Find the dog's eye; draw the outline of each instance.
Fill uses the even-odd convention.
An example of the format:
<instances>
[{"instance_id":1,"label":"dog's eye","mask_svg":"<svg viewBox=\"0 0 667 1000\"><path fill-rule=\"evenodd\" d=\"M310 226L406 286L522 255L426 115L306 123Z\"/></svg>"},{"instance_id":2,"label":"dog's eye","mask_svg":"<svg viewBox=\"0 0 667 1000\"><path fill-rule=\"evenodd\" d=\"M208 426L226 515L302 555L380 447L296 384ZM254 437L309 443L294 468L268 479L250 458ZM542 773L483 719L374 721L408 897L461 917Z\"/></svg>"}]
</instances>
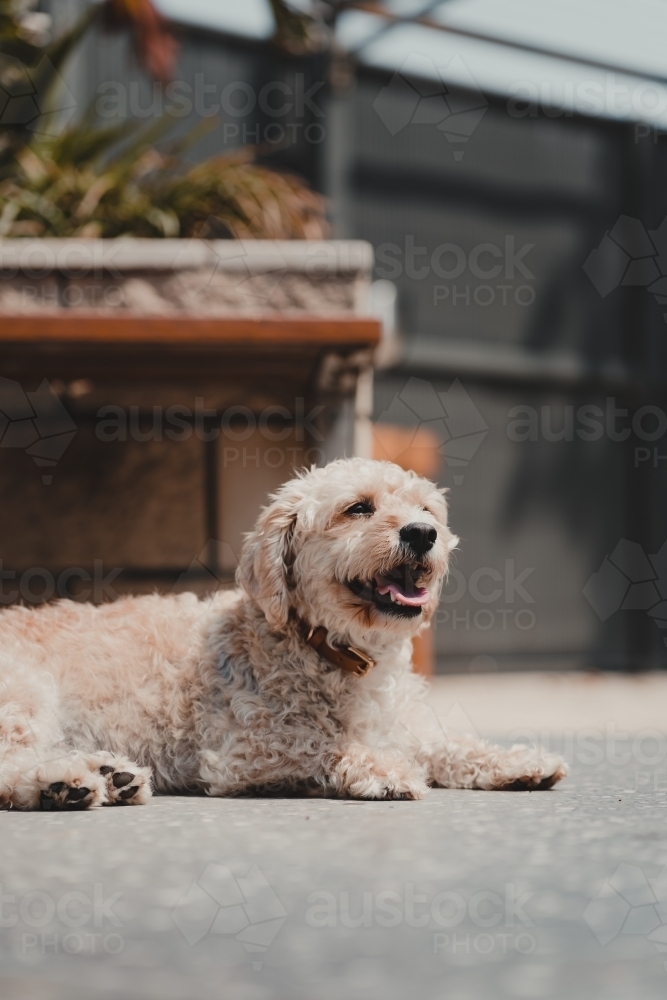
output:
<instances>
[{"instance_id":1,"label":"dog's eye","mask_svg":"<svg viewBox=\"0 0 667 1000\"><path fill-rule=\"evenodd\" d=\"M373 504L368 501L361 501L354 504L344 512L348 515L364 515L373 514L375 511Z\"/></svg>"}]
</instances>

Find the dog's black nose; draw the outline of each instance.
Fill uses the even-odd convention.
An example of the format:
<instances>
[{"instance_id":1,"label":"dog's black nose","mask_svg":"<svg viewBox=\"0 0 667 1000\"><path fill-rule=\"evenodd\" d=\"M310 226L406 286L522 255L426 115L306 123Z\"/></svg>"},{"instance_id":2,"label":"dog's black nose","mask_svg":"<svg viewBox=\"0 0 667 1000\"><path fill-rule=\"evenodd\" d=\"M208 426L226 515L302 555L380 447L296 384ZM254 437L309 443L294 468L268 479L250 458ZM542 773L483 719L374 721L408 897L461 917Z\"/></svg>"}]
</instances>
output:
<instances>
[{"instance_id":1,"label":"dog's black nose","mask_svg":"<svg viewBox=\"0 0 667 1000\"><path fill-rule=\"evenodd\" d=\"M425 523L411 523L400 529L400 537L411 549L417 556L421 556L430 550L435 542L437 537L437 530L432 526Z\"/></svg>"}]
</instances>

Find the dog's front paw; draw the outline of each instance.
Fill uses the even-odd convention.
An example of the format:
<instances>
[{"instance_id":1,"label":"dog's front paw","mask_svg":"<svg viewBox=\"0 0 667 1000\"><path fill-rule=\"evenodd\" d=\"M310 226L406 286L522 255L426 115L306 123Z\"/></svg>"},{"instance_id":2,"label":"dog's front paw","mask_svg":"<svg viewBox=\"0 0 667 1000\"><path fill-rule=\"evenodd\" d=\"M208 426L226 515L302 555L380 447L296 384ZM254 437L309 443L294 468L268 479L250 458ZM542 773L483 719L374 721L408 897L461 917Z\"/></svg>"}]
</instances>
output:
<instances>
[{"instance_id":1,"label":"dog's front paw","mask_svg":"<svg viewBox=\"0 0 667 1000\"><path fill-rule=\"evenodd\" d=\"M412 800L421 799L427 791L427 785L419 774L411 775L396 775L391 773L386 775L366 775L351 783L346 792L350 797L374 800Z\"/></svg>"},{"instance_id":2,"label":"dog's front paw","mask_svg":"<svg viewBox=\"0 0 667 1000\"><path fill-rule=\"evenodd\" d=\"M106 800L106 790L104 781L99 774L89 768L84 758L73 756L46 762L36 768L33 774L26 775L24 779L18 782L14 797L18 806L22 808L35 808L47 811L58 810L84 810L102 805Z\"/></svg>"},{"instance_id":3,"label":"dog's front paw","mask_svg":"<svg viewBox=\"0 0 667 1000\"><path fill-rule=\"evenodd\" d=\"M117 756L109 752L103 751L90 756L91 766L95 768L103 778L106 784L107 804L139 805L148 802L152 795L151 786L151 773L150 768L140 766L127 758Z\"/></svg>"},{"instance_id":4,"label":"dog's front paw","mask_svg":"<svg viewBox=\"0 0 667 1000\"><path fill-rule=\"evenodd\" d=\"M491 744L475 736L466 734L456 734L448 736L447 741L426 756L432 784L438 787L492 790L541 790L550 788L568 774L568 766L562 758L539 747L515 745L509 749Z\"/></svg>"},{"instance_id":5,"label":"dog's front paw","mask_svg":"<svg viewBox=\"0 0 667 1000\"><path fill-rule=\"evenodd\" d=\"M330 780L336 793L340 795L363 799L378 800L412 800L422 798L427 790L424 768L397 751L391 750L374 751L364 747L353 747L336 757Z\"/></svg>"},{"instance_id":6,"label":"dog's front paw","mask_svg":"<svg viewBox=\"0 0 667 1000\"><path fill-rule=\"evenodd\" d=\"M508 753L506 774L501 778L501 782L494 787L505 790L545 790L551 788L568 774L568 766L564 759L557 755L521 745L515 745Z\"/></svg>"}]
</instances>

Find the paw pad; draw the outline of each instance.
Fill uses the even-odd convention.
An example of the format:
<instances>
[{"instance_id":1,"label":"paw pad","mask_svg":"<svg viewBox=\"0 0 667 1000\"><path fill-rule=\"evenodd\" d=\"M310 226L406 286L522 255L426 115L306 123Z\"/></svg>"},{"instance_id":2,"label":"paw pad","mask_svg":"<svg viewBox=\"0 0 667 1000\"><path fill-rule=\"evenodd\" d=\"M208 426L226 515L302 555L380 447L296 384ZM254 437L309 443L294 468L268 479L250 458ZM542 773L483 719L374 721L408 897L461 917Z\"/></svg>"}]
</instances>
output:
<instances>
[{"instance_id":1,"label":"paw pad","mask_svg":"<svg viewBox=\"0 0 667 1000\"><path fill-rule=\"evenodd\" d=\"M91 789L85 786L69 786L66 782L57 781L50 784L48 788L40 792L40 809L47 811L58 809L84 809L89 803L88 799L91 795Z\"/></svg>"},{"instance_id":2,"label":"paw pad","mask_svg":"<svg viewBox=\"0 0 667 1000\"><path fill-rule=\"evenodd\" d=\"M121 772L115 773L112 780L113 784L116 788L122 788L132 782L135 776L129 772L125 771Z\"/></svg>"},{"instance_id":3,"label":"paw pad","mask_svg":"<svg viewBox=\"0 0 667 1000\"><path fill-rule=\"evenodd\" d=\"M123 788L119 793L119 797L124 800L128 800L134 796L139 790L139 786L132 786L128 788Z\"/></svg>"},{"instance_id":4,"label":"paw pad","mask_svg":"<svg viewBox=\"0 0 667 1000\"><path fill-rule=\"evenodd\" d=\"M105 777L109 804L114 804L130 803L136 796L139 803L146 800L146 779L139 768L138 773L125 769L131 762L119 760L116 766L107 763L102 765L98 768L100 774Z\"/></svg>"}]
</instances>

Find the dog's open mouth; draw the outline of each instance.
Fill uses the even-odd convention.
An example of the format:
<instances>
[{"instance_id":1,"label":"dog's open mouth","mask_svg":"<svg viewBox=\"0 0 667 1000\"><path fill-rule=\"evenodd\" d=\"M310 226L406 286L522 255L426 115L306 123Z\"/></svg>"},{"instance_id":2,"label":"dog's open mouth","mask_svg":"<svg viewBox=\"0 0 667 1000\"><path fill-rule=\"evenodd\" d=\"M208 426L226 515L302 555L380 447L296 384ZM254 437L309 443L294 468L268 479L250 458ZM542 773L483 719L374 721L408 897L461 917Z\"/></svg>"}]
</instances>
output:
<instances>
[{"instance_id":1,"label":"dog's open mouth","mask_svg":"<svg viewBox=\"0 0 667 1000\"><path fill-rule=\"evenodd\" d=\"M418 585L425 572L425 567L419 563L402 564L383 574L376 573L371 580L365 581L358 579L348 581L347 586L356 596L371 603L383 612L403 617L413 617L419 615L423 606L428 603L430 596L428 588Z\"/></svg>"}]
</instances>

